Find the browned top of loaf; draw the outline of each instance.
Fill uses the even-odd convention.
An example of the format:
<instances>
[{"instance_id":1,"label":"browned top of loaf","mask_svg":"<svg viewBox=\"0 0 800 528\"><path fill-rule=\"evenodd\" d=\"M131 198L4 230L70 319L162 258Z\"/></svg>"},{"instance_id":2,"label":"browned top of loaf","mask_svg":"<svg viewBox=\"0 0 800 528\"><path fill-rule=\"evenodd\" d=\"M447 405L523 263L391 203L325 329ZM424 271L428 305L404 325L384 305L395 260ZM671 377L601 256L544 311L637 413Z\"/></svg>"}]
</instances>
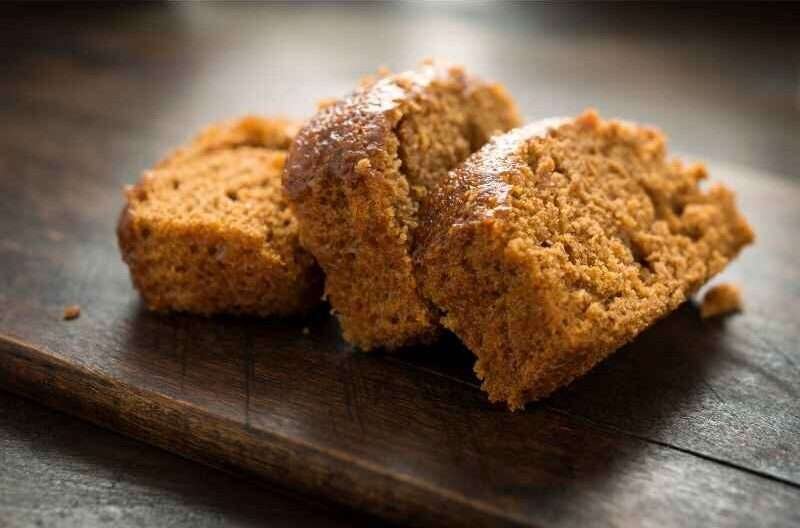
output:
<instances>
[{"instance_id":1,"label":"browned top of loaf","mask_svg":"<svg viewBox=\"0 0 800 528\"><path fill-rule=\"evenodd\" d=\"M432 196L417 232L419 247L429 246L455 227L491 223L503 226L505 236L525 238L529 243L546 249L560 242L562 246L599 241L583 231L587 224L559 224L551 213L559 206L574 219L589 218L599 209L580 211L591 190L580 187L594 179L575 175L595 172L597 168L585 153L582 162L569 161L570 167L559 167L559 138L576 137L587 131L587 143L599 138L606 142L632 146L645 162L662 163L666 173L649 173L625 175L620 179L628 188L611 189L604 197L607 211L617 210L621 218L614 218L613 225L597 225L607 237L621 243L639 259L645 258L637 244L631 244L630 236L649 234L677 244L674 248L675 253L689 251L688 258L714 253L730 256L755 239L752 229L734 206L732 192L718 183L705 193L697 184L709 176L702 163L686 166L679 160L667 160L664 136L658 130L616 120L604 121L591 109L576 119L555 118L539 121L494 138L453 172ZM624 192L633 188L644 193L647 201L623 202ZM600 254L579 254L578 259L599 263L599 256L609 252L599 247ZM709 262L709 276L721 270L724 263ZM612 158L611 170L625 170L613 160L615 153L603 153ZM652 237L644 243L654 248L659 245ZM616 204L607 199L617 192ZM581 235L565 240L571 232ZM533 204L549 208L537 211ZM692 256L693 244L700 253ZM700 285L692 283L687 292Z\"/></svg>"},{"instance_id":2,"label":"browned top of loaf","mask_svg":"<svg viewBox=\"0 0 800 528\"><path fill-rule=\"evenodd\" d=\"M469 75L459 66L448 66L430 60L417 69L392 75L385 71L374 78L367 79L360 88L344 99L328 105L300 130L290 150L287 172L294 176L284 183L291 199L301 199L316 178L326 175L340 175L344 178L359 178L362 172L354 169L361 160L374 158L375 153L388 151L387 139L394 137L393 129L404 114L403 109L416 96L422 95L432 83L440 83L455 90L469 93L475 87L487 88L486 83ZM513 125L519 122L515 105L501 84L493 84L487 86L498 100L504 101L505 105L496 108L502 115L497 116L497 121ZM473 151L485 143L488 137L472 137L471 146ZM412 168L406 163L406 176L413 180ZM413 185L426 182L409 181Z\"/></svg>"},{"instance_id":3,"label":"browned top of loaf","mask_svg":"<svg viewBox=\"0 0 800 528\"><path fill-rule=\"evenodd\" d=\"M552 130L569 122L567 118L550 118L517 128L494 138L466 160L460 167L451 172L447 179L433 193L422 216L417 234L418 247L423 251L452 228L472 223L477 224L493 218L497 212L511 211L510 195L513 185L507 176L529 170L528 160L523 151L528 141L545 136Z\"/></svg>"}]
</instances>

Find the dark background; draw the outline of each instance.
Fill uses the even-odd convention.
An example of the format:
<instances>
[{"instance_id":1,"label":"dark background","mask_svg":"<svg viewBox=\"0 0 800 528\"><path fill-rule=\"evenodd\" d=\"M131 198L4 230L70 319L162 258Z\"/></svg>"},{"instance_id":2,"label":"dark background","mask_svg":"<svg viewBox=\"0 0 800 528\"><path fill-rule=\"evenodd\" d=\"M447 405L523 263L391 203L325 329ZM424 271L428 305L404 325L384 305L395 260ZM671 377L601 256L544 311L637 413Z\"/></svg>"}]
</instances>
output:
<instances>
[{"instance_id":1,"label":"dark background","mask_svg":"<svg viewBox=\"0 0 800 528\"><path fill-rule=\"evenodd\" d=\"M528 119L574 114L591 105L603 114L656 124L666 131L676 152L715 162L714 166L745 165L795 179L800 175L800 20L795 5L716 5L438 4L359 4L305 3L260 5L158 4L139 5L4 5L0 9L0 149L9 154L22 142L41 144L42 151L63 142L93 154L113 172L115 159L136 170L110 177L131 182L167 150L208 122L250 112L306 117L313 111L315 101L348 92L358 78L382 66L404 70L428 55L466 64L470 70L507 84ZM343 524L374 521L284 492L229 477L0 392L0 526L92 526L96 525L159 526ZM81 141L81 129L101 127L111 119L116 127L136 131L124 140L89 145ZM2 178L14 177L1 156Z\"/></svg>"},{"instance_id":2,"label":"dark background","mask_svg":"<svg viewBox=\"0 0 800 528\"><path fill-rule=\"evenodd\" d=\"M87 116L101 117L111 111L100 103L113 98L115 118L139 123L155 116L170 115L176 142L210 120L250 111L308 116L316 100L346 93L357 79L383 65L396 70L409 68L427 55L465 64L476 72L507 84L528 119L574 114L591 105L603 114L656 124L667 132L676 151L793 175L800 159L800 10L792 4L728 5L724 4L616 5L592 4L429 3L371 4L296 3L263 5L166 4L85 8L81 6L10 8L2 23L4 81L23 78L31 84L4 102L39 109L56 100L82 99ZM152 84L110 97L107 79L132 65L152 75ZM83 65L84 77L60 85L58 76Z\"/></svg>"}]
</instances>

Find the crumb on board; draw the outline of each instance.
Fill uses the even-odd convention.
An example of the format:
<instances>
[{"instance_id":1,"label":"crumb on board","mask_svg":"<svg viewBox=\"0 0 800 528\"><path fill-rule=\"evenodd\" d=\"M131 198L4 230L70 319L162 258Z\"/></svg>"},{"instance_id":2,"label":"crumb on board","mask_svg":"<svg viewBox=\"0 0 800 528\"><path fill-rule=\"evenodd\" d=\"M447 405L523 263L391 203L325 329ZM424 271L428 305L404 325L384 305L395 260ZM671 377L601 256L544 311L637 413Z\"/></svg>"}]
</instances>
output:
<instances>
[{"instance_id":1,"label":"crumb on board","mask_svg":"<svg viewBox=\"0 0 800 528\"><path fill-rule=\"evenodd\" d=\"M302 328L302 333L305 335L309 335L310 333L310 328L306 326Z\"/></svg>"},{"instance_id":2,"label":"crumb on board","mask_svg":"<svg viewBox=\"0 0 800 528\"><path fill-rule=\"evenodd\" d=\"M63 313L63 320L72 320L77 318L80 316L81 310L80 306L76 304L65 306Z\"/></svg>"},{"instance_id":3,"label":"crumb on board","mask_svg":"<svg viewBox=\"0 0 800 528\"><path fill-rule=\"evenodd\" d=\"M700 310L701 317L706 318L724 315L741 310L742 306L741 293L738 287L729 283L723 283L713 287L707 291L703 298Z\"/></svg>"}]
</instances>

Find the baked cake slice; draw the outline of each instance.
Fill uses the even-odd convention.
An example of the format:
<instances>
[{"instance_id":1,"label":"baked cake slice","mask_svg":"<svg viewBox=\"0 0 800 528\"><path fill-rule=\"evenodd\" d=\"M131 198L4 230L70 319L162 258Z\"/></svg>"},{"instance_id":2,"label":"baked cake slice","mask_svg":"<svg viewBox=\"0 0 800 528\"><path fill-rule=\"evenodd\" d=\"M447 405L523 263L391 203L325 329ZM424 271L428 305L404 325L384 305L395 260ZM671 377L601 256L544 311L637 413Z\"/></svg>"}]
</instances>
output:
<instances>
[{"instance_id":1,"label":"baked cake slice","mask_svg":"<svg viewBox=\"0 0 800 528\"><path fill-rule=\"evenodd\" d=\"M150 309L161 311L175 310L204 314L225 313L271 315L288 315L306 311L320 301L322 280L312 256L300 247L296 220L289 209L281 188L281 175L285 164L286 150L297 127L292 122L250 117L209 127L186 146L175 151L152 170L145 173L140 182L126 190L126 205L118 223L118 240L124 261L128 264L133 282Z\"/></svg>"},{"instance_id":2,"label":"baked cake slice","mask_svg":"<svg viewBox=\"0 0 800 528\"><path fill-rule=\"evenodd\" d=\"M505 401L513 410L546 395L585 372L684 301L755 238L753 232L735 206L732 192L718 184L703 192L697 184L708 176L704 167L667 159L663 135L653 129L616 121L603 121L591 110L575 119L549 120L523 127L495 138L441 182L425 212L418 235L417 266L423 294L442 311L442 323L456 333L477 356L475 369L492 401Z\"/></svg>"},{"instance_id":3,"label":"baked cake slice","mask_svg":"<svg viewBox=\"0 0 800 528\"><path fill-rule=\"evenodd\" d=\"M341 323L345 339L365 350L380 347L394 348L430 337L438 328L436 315L419 293L412 260L419 210L423 208L427 193L450 170L483 145L494 132L509 130L519 122L514 104L503 87L473 78L459 68L428 63L414 71L384 76L363 85L347 98L321 109L300 131L291 147L283 184L299 222L302 242L318 260L326 275L325 292Z\"/></svg>"}]
</instances>

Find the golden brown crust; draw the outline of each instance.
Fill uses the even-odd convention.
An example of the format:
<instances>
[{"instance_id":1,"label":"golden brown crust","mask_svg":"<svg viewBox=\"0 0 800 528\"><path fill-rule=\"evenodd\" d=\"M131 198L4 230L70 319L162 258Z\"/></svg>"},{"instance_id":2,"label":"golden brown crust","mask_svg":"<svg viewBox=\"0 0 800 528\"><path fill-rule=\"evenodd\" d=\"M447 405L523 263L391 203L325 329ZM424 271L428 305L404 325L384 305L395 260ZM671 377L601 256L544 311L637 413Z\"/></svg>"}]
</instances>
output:
<instances>
[{"instance_id":1,"label":"golden brown crust","mask_svg":"<svg viewBox=\"0 0 800 528\"><path fill-rule=\"evenodd\" d=\"M313 253L326 273L326 293L341 322L345 339L364 349L383 347L393 348L432 336L439 327L434 313L418 292L411 256L419 209L430 186L490 138L491 133L509 129L519 121L512 101L501 87L470 78L460 69L427 64L417 70L366 81L361 88L343 100L324 108L302 128L291 147L283 184L299 222L302 243Z\"/></svg>"},{"instance_id":2,"label":"golden brown crust","mask_svg":"<svg viewBox=\"0 0 800 528\"><path fill-rule=\"evenodd\" d=\"M322 280L313 258L300 247L296 220L289 209L281 188L281 176L287 152L279 149L288 145L293 124L249 116L243 119L210 127L186 146L176 151L126 191L126 203L118 223L118 239L123 258L129 266L133 282L150 309L185 311L208 315L216 313L241 313L265 315L288 315L305 312L320 301Z\"/></svg>"},{"instance_id":3,"label":"golden brown crust","mask_svg":"<svg viewBox=\"0 0 800 528\"><path fill-rule=\"evenodd\" d=\"M738 287L729 283L721 283L709 289L704 295L700 309L701 318L707 318L725 315L742 310L742 304L741 293Z\"/></svg>"},{"instance_id":4,"label":"golden brown crust","mask_svg":"<svg viewBox=\"0 0 800 528\"><path fill-rule=\"evenodd\" d=\"M655 130L613 121L603 121L591 111L573 120L533 124L496 138L447 176L433 195L419 231L416 266L424 295L443 310L443 324L455 332L478 357L475 369L492 401L506 401L512 409L544 396L582 374L663 315L669 313L754 239L752 231L735 207L732 193L720 185L702 193L697 183L707 176L704 167L666 160L664 138Z\"/></svg>"},{"instance_id":5,"label":"golden brown crust","mask_svg":"<svg viewBox=\"0 0 800 528\"><path fill-rule=\"evenodd\" d=\"M288 149L301 124L300 122L277 118L265 118L253 115L248 115L237 119L213 124L206 127L187 144L176 149L157 164L155 168L163 168L167 166L177 164L216 151L249 146L284 151Z\"/></svg>"}]
</instances>

